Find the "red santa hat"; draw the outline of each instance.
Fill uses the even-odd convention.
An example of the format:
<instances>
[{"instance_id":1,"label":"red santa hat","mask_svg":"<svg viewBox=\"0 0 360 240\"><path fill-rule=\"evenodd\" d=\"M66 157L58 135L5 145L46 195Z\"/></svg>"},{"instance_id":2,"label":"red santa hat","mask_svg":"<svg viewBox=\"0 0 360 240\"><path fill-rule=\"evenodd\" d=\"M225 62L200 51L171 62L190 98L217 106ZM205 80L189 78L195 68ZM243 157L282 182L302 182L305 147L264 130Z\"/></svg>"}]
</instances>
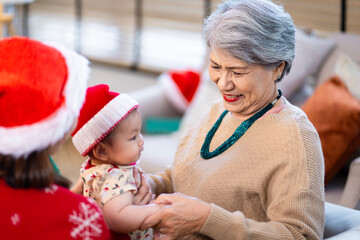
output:
<instances>
[{"instance_id":1,"label":"red santa hat","mask_svg":"<svg viewBox=\"0 0 360 240\"><path fill-rule=\"evenodd\" d=\"M28 38L17 37L0 40L0 147L0 154L16 157L26 156L32 152L42 150L56 143L64 137L71 128L78 115L84 100L88 77L90 71L87 60L83 57L72 51L59 46L45 44Z\"/></svg>"},{"instance_id":2,"label":"red santa hat","mask_svg":"<svg viewBox=\"0 0 360 240\"><path fill-rule=\"evenodd\" d=\"M169 100L174 106L178 111L183 112L187 109L194 97L199 85L200 81L200 75L196 71L188 70L182 71L172 71L166 72L160 75L159 78L160 83L163 88L166 95Z\"/></svg>"},{"instance_id":3,"label":"red santa hat","mask_svg":"<svg viewBox=\"0 0 360 240\"><path fill-rule=\"evenodd\" d=\"M85 102L80 112L80 115L78 119L78 125L71 135L73 136L72 140L77 150L84 156L86 156L92 148L109 134L126 116L139 106L137 101L126 94L121 94L109 91L109 86L104 84L100 84L87 89Z\"/></svg>"}]
</instances>

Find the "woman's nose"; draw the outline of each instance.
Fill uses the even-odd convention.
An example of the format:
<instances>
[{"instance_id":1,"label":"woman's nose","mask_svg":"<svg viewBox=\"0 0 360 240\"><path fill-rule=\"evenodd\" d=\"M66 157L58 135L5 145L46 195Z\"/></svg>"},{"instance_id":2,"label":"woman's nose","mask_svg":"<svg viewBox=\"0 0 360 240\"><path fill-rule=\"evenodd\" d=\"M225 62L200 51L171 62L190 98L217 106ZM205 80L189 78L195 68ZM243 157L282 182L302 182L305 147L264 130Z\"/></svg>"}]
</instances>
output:
<instances>
[{"instance_id":1,"label":"woman's nose","mask_svg":"<svg viewBox=\"0 0 360 240\"><path fill-rule=\"evenodd\" d=\"M231 77L228 71L221 71L220 76L219 74L219 79L217 83L218 88L223 91L225 90L229 90L233 87L233 83L231 79Z\"/></svg>"}]
</instances>

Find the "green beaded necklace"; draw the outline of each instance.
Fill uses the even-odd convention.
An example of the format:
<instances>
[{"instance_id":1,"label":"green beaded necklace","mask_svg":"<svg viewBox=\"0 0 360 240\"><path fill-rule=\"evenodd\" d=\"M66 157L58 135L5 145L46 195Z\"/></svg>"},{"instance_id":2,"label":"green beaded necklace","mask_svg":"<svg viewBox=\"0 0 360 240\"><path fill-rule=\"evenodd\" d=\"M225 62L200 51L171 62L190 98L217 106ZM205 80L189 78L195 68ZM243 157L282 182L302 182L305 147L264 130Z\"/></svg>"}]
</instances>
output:
<instances>
[{"instance_id":1,"label":"green beaded necklace","mask_svg":"<svg viewBox=\"0 0 360 240\"><path fill-rule=\"evenodd\" d=\"M255 121L261 117L269 110L273 107L277 100L281 97L282 93L279 89L278 91L279 93L275 100L267 105L267 106L249 118L240 124L234 132L228 139L212 152L209 151L209 147L212 140L215 134L223 119L228 112L228 110L225 110L209 131L202 146L200 154L203 159L209 159L219 155L228 149L250 128Z\"/></svg>"}]
</instances>

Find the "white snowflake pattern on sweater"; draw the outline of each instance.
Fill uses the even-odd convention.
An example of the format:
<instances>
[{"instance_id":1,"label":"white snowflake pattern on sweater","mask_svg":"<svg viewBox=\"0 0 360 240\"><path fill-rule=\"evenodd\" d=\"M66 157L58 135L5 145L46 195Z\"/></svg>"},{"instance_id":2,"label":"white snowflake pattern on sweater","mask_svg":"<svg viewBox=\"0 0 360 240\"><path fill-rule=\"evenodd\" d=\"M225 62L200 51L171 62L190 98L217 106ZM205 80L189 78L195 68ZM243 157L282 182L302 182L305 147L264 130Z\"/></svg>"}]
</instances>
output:
<instances>
[{"instance_id":1,"label":"white snowflake pattern on sweater","mask_svg":"<svg viewBox=\"0 0 360 240\"><path fill-rule=\"evenodd\" d=\"M11 221L14 226L18 225L20 222L20 218L19 214L15 213L11 216Z\"/></svg>"},{"instance_id":2,"label":"white snowflake pattern on sweater","mask_svg":"<svg viewBox=\"0 0 360 240\"><path fill-rule=\"evenodd\" d=\"M72 210L74 211L69 216L69 221L75 225L72 229L70 235L74 238L80 238L86 240L90 240L94 237L100 236L102 232L101 224L99 224L99 220L101 220L101 215L98 209L94 208L89 204L84 203L86 202L81 202L79 207L79 211Z\"/></svg>"},{"instance_id":3,"label":"white snowflake pattern on sweater","mask_svg":"<svg viewBox=\"0 0 360 240\"><path fill-rule=\"evenodd\" d=\"M53 184L52 186L51 184L51 186L44 189L45 193L54 195L54 194L59 188L58 186Z\"/></svg>"}]
</instances>

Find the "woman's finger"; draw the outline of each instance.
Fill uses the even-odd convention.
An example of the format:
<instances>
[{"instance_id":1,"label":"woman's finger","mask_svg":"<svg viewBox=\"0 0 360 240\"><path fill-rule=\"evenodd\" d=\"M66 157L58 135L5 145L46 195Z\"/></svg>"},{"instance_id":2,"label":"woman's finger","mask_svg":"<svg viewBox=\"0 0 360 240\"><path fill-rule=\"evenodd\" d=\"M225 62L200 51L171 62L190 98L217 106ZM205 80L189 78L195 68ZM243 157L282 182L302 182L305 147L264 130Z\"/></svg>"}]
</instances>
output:
<instances>
[{"instance_id":1,"label":"woman's finger","mask_svg":"<svg viewBox=\"0 0 360 240\"><path fill-rule=\"evenodd\" d=\"M133 177L135 181L135 185L137 186L141 185L140 179L139 175L140 176L139 170L135 167L133 171Z\"/></svg>"},{"instance_id":2,"label":"woman's finger","mask_svg":"<svg viewBox=\"0 0 360 240\"><path fill-rule=\"evenodd\" d=\"M133 200L133 204L136 205L144 205L149 203L151 199L152 195L151 193L145 190L141 190L141 187L135 195L134 194Z\"/></svg>"},{"instance_id":3,"label":"woman's finger","mask_svg":"<svg viewBox=\"0 0 360 240\"><path fill-rule=\"evenodd\" d=\"M148 183L144 174L140 174L141 181L141 185L136 194L134 195L133 202L134 205L144 205L149 203L152 197L151 189L149 184Z\"/></svg>"},{"instance_id":4,"label":"woman's finger","mask_svg":"<svg viewBox=\"0 0 360 240\"><path fill-rule=\"evenodd\" d=\"M140 205L148 204L151 200L152 198L152 194L150 186L147 180L147 179L144 174L140 174L141 176L142 189L140 190L144 191L144 194L142 199L141 200Z\"/></svg>"},{"instance_id":5,"label":"woman's finger","mask_svg":"<svg viewBox=\"0 0 360 240\"><path fill-rule=\"evenodd\" d=\"M158 197L155 201L157 204L162 203L168 204L162 207L160 210L151 216L146 219L143 224L144 229L155 226L161 234L166 234L165 239L177 239L180 237L199 231L206 220L210 212L211 208L210 204L196 198L191 197L180 194L174 193L176 194L163 194Z\"/></svg>"},{"instance_id":6,"label":"woman's finger","mask_svg":"<svg viewBox=\"0 0 360 240\"><path fill-rule=\"evenodd\" d=\"M161 223L161 219L163 218L163 211L162 209L157 212L151 215L143 221L143 222L139 229L142 230L149 229L147 228L153 227Z\"/></svg>"},{"instance_id":7,"label":"woman's finger","mask_svg":"<svg viewBox=\"0 0 360 240\"><path fill-rule=\"evenodd\" d=\"M147 192L141 200L138 205L144 205L149 204L152 198L152 194L151 192Z\"/></svg>"},{"instance_id":8,"label":"woman's finger","mask_svg":"<svg viewBox=\"0 0 360 240\"><path fill-rule=\"evenodd\" d=\"M154 202L154 203L159 204L164 204L166 205L171 204L185 197L183 194L178 193L175 193L171 194L162 194L157 197Z\"/></svg>"}]
</instances>

